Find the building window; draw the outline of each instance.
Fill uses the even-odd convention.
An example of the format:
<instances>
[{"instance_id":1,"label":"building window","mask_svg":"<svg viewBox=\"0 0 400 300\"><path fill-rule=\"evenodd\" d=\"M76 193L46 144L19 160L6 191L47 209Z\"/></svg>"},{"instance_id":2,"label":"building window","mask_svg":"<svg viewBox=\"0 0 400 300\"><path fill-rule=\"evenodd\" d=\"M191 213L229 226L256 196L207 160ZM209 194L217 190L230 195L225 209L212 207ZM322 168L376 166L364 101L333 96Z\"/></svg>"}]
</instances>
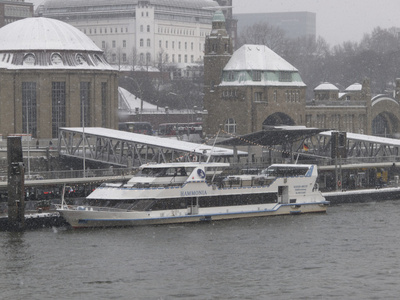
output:
<instances>
[{"instance_id":1,"label":"building window","mask_svg":"<svg viewBox=\"0 0 400 300\"><path fill-rule=\"evenodd\" d=\"M178 42L178 49L181 49L181 42Z\"/></svg>"},{"instance_id":2,"label":"building window","mask_svg":"<svg viewBox=\"0 0 400 300\"><path fill-rule=\"evenodd\" d=\"M149 65L151 61L151 57L150 53L147 53L146 56L146 64Z\"/></svg>"},{"instance_id":3,"label":"building window","mask_svg":"<svg viewBox=\"0 0 400 300\"><path fill-rule=\"evenodd\" d=\"M293 81L291 79L291 72L286 72L282 71L280 72L279 73L279 81L282 82L289 82Z\"/></svg>"},{"instance_id":4,"label":"building window","mask_svg":"<svg viewBox=\"0 0 400 300\"><path fill-rule=\"evenodd\" d=\"M254 92L254 102L259 102L263 101L263 93L261 92Z\"/></svg>"},{"instance_id":5,"label":"building window","mask_svg":"<svg viewBox=\"0 0 400 300\"><path fill-rule=\"evenodd\" d=\"M181 63L181 55L179 53L178 58L178 63Z\"/></svg>"},{"instance_id":6,"label":"building window","mask_svg":"<svg viewBox=\"0 0 400 300\"><path fill-rule=\"evenodd\" d=\"M312 116L311 114L307 114L306 117L306 127L312 127Z\"/></svg>"},{"instance_id":7,"label":"building window","mask_svg":"<svg viewBox=\"0 0 400 300\"><path fill-rule=\"evenodd\" d=\"M252 72L252 77L253 81L261 81L261 71L257 70L253 71Z\"/></svg>"},{"instance_id":8,"label":"building window","mask_svg":"<svg viewBox=\"0 0 400 300\"><path fill-rule=\"evenodd\" d=\"M191 63L194 63L194 55L191 55Z\"/></svg>"},{"instance_id":9,"label":"building window","mask_svg":"<svg viewBox=\"0 0 400 300\"><path fill-rule=\"evenodd\" d=\"M101 85L101 97L102 103L101 107L102 121L102 127L107 127L107 84L106 82L102 82Z\"/></svg>"},{"instance_id":10,"label":"building window","mask_svg":"<svg viewBox=\"0 0 400 300\"><path fill-rule=\"evenodd\" d=\"M65 112L66 104L66 82L52 82L52 137L57 139L58 135L58 131L60 127L66 127L66 110Z\"/></svg>"},{"instance_id":11,"label":"building window","mask_svg":"<svg viewBox=\"0 0 400 300\"><path fill-rule=\"evenodd\" d=\"M150 39L147 39L147 47L150 47L151 45Z\"/></svg>"},{"instance_id":12,"label":"building window","mask_svg":"<svg viewBox=\"0 0 400 300\"><path fill-rule=\"evenodd\" d=\"M194 48L194 44L195 43L191 42L191 49L193 52Z\"/></svg>"},{"instance_id":13,"label":"building window","mask_svg":"<svg viewBox=\"0 0 400 300\"><path fill-rule=\"evenodd\" d=\"M140 47L143 47L144 45L144 40L142 39L140 39Z\"/></svg>"},{"instance_id":14,"label":"building window","mask_svg":"<svg viewBox=\"0 0 400 300\"><path fill-rule=\"evenodd\" d=\"M185 42L185 50L187 50L187 42Z\"/></svg>"},{"instance_id":15,"label":"building window","mask_svg":"<svg viewBox=\"0 0 400 300\"><path fill-rule=\"evenodd\" d=\"M172 54L172 63L175 63L175 54Z\"/></svg>"},{"instance_id":16,"label":"building window","mask_svg":"<svg viewBox=\"0 0 400 300\"><path fill-rule=\"evenodd\" d=\"M159 48L162 48L162 42L163 41L159 40Z\"/></svg>"},{"instance_id":17,"label":"building window","mask_svg":"<svg viewBox=\"0 0 400 300\"><path fill-rule=\"evenodd\" d=\"M147 25L147 32L150 32L150 25Z\"/></svg>"},{"instance_id":18,"label":"building window","mask_svg":"<svg viewBox=\"0 0 400 300\"><path fill-rule=\"evenodd\" d=\"M226 120L224 127L225 127L225 131L229 133L234 134L236 133L236 123L234 119L230 118L231 119Z\"/></svg>"},{"instance_id":19,"label":"building window","mask_svg":"<svg viewBox=\"0 0 400 300\"><path fill-rule=\"evenodd\" d=\"M127 60L127 56L125 52L124 54L123 52L122 57L123 62L126 62Z\"/></svg>"},{"instance_id":20,"label":"building window","mask_svg":"<svg viewBox=\"0 0 400 300\"><path fill-rule=\"evenodd\" d=\"M31 136L36 138L37 134L37 124L36 101L36 82L22 82L22 132L33 135Z\"/></svg>"},{"instance_id":21,"label":"building window","mask_svg":"<svg viewBox=\"0 0 400 300\"><path fill-rule=\"evenodd\" d=\"M165 56L165 62L168 63L169 61L169 56L167 53Z\"/></svg>"},{"instance_id":22,"label":"building window","mask_svg":"<svg viewBox=\"0 0 400 300\"><path fill-rule=\"evenodd\" d=\"M113 53L112 56L112 62L116 62L117 59L115 58L117 58L115 53Z\"/></svg>"},{"instance_id":23,"label":"building window","mask_svg":"<svg viewBox=\"0 0 400 300\"><path fill-rule=\"evenodd\" d=\"M184 63L185 63L189 62L187 60L187 55L184 55Z\"/></svg>"},{"instance_id":24,"label":"building window","mask_svg":"<svg viewBox=\"0 0 400 300\"><path fill-rule=\"evenodd\" d=\"M273 94L273 98L275 103L277 102L277 90L274 90Z\"/></svg>"},{"instance_id":25,"label":"building window","mask_svg":"<svg viewBox=\"0 0 400 300\"><path fill-rule=\"evenodd\" d=\"M80 82L80 95L81 103L80 101L81 118L80 122L82 127L84 126L86 127L90 126L91 122L90 121L90 82ZM83 111L83 116L82 114Z\"/></svg>"},{"instance_id":26,"label":"building window","mask_svg":"<svg viewBox=\"0 0 400 300\"><path fill-rule=\"evenodd\" d=\"M112 42L112 47L115 48L116 48L116 42L114 39Z\"/></svg>"},{"instance_id":27,"label":"building window","mask_svg":"<svg viewBox=\"0 0 400 300\"><path fill-rule=\"evenodd\" d=\"M168 48L168 41L165 42L165 47Z\"/></svg>"},{"instance_id":28,"label":"building window","mask_svg":"<svg viewBox=\"0 0 400 300\"><path fill-rule=\"evenodd\" d=\"M123 40L123 48L126 48L126 40Z\"/></svg>"},{"instance_id":29,"label":"building window","mask_svg":"<svg viewBox=\"0 0 400 300\"><path fill-rule=\"evenodd\" d=\"M175 46L175 42L173 41L172 41L172 48L173 50Z\"/></svg>"}]
</instances>

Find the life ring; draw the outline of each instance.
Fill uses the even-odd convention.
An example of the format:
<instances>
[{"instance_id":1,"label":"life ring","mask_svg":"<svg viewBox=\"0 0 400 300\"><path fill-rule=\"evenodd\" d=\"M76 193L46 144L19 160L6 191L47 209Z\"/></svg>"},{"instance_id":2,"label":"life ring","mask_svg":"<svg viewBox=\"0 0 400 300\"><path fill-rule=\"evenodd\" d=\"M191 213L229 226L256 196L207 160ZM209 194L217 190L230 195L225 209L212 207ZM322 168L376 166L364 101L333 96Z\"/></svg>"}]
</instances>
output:
<instances>
[{"instance_id":1,"label":"life ring","mask_svg":"<svg viewBox=\"0 0 400 300\"><path fill-rule=\"evenodd\" d=\"M338 187L341 187L341 182L340 179L337 183Z\"/></svg>"}]
</instances>

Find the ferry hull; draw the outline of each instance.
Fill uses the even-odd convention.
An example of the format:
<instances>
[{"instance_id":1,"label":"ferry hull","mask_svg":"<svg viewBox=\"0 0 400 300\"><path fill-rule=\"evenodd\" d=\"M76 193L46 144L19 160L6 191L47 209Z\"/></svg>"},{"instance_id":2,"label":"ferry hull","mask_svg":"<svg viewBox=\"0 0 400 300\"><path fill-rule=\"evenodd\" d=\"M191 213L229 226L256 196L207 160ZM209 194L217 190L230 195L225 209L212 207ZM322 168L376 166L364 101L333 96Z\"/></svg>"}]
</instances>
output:
<instances>
[{"instance_id":1,"label":"ferry hull","mask_svg":"<svg viewBox=\"0 0 400 300\"><path fill-rule=\"evenodd\" d=\"M188 209L171 210L165 211L127 212L106 212L98 211L63 209L58 210L60 213L73 228L90 228L121 227L147 225L177 224L210 221L260 217L284 215L310 213L325 213L330 202L325 201L318 203L284 204L268 204L238 207L199 208L198 214L188 214Z\"/></svg>"}]
</instances>

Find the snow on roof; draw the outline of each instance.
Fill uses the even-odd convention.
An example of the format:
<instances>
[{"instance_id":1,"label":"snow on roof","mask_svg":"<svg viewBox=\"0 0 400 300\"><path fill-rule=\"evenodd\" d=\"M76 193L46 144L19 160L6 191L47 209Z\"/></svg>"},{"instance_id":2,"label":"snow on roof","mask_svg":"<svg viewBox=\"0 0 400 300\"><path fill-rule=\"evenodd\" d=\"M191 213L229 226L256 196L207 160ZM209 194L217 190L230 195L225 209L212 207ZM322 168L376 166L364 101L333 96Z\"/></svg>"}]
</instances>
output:
<instances>
[{"instance_id":1,"label":"snow on roof","mask_svg":"<svg viewBox=\"0 0 400 300\"><path fill-rule=\"evenodd\" d=\"M371 101L372 102L371 105L373 106L383 101L388 101L392 102L397 105L399 105L398 101L397 100L387 96L387 95L380 94L372 98Z\"/></svg>"},{"instance_id":2,"label":"snow on roof","mask_svg":"<svg viewBox=\"0 0 400 300\"><path fill-rule=\"evenodd\" d=\"M139 108L155 110L157 109L157 106L141 100L141 99L131 93L125 89L119 86L118 90L121 100L125 102L126 106L128 106L130 110L135 110L135 108ZM143 108L142 106L143 103Z\"/></svg>"},{"instance_id":3,"label":"snow on roof","mask_svg":"<svg viewBox=\"0 0 400 300\"><path fill-rule=\"evenodd\" d=\"M355 83L351 85L345 89L345 92L350 92L361 91L362 89L362 84L358 83Z\"/></svg>"},{"instance_id":4,"label":"snow on roof","mask_svg":"<svg viewBox=\"0 0 400 300\"><path fill-rule=\"evenodd\" d=\"M0 52L11 51L21 51L46 50L63 51L67 50L80 51L92 51L102 53L102 50L96 46L94 42L86 35L74 27L64 22L53 19L39 17L41 18L27 18L13 22L1 28L0 29Z\"/></svg>"},{"instance_id":5,"label":"snow on roof","mask_svg":"<svg viewBox=\"0 0 400 300\"><path fill-rule=\"evenodd\" d=\"M400 146L400 141L399 139L395 139L383 137L379 137L370 135L359 134L347 132L346 135L348 140L349 139L353 139L351 140L370 142L382 144L387 145ZM331 136L332 132L335 132L333 131L327 131L319 133L319 135L326 136Z\"/></svg>"},{"instance_id":6,"label":"snow on roof","mask_svg":"<svg viewBox=\"0 0 400 300\"><path fill-rule=\"evenodd\" d=\"M207 154L213 153L211 155L218 156L231 156L234 154L233 150L219 147L214 147L207 145L188 142L176 140L177 139L162 138L154 136L139 134L123 131L116 130L107 128L97 127L85 127L84 129L81 127L65 127L61 130L68 131L73 131L83 133L83 129L86 135L105 136L115 139L117 139L144 144L183 151L188 152L193 152L197 154L204 154L205 150ZM246 154L246 152L238 151L238 154L242 155Z\"/></svg>"},{"instance_id":7,"label":"snow on roof","mask_svg":"<svg viewBox=\"0 0 400 300\"><path fill-rule=\"evenodd\" d=\"M140 0L92 0L88 1L76 0L67 0L69 1L61 0L47 0L42 4L47 8L54 8L77 7L92 6L97 7L125 5L137 5ZM214 7L219 5L213 0L195 0L197 1L189 0L151 0L150 3L157 6L175 7L184 8L202 9L205 7Z\"/></svg>"},{"instance_id":8,"label":"snow on roof","mask_svg":"<svg viewBox=\"0 0 400 300\"><path fill-rule=\"evenodd\" d=\"M324 91L328 90L339 91L339 89L334 85L328 82L324 82L326 83L323 83L317 86L314 90L315 91L319 91L324 90Z\"/></svg>"},{"instance_id":9,"label":"snow on roof","mask_svg":"<svg viewBox=\"0 0 400 300\"><path fill-rule=\"evenodd\" d=\"M247 44L244 45L234 52L231 58L225 67L223 71L236 70L254 70L287 71L299 71L285 60L273 51L264 45L251 45Z\"/></svg>"}]
</instances>

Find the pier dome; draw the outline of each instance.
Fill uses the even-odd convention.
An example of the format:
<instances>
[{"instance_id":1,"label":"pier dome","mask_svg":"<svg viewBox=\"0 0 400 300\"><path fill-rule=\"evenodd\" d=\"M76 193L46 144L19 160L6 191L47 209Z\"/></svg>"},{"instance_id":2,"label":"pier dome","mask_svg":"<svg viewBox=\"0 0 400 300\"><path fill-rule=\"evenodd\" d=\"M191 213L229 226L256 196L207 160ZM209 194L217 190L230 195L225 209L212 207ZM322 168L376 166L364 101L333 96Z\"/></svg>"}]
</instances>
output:
<instances>
[{"instance_id":1,"label":"pier dome","mask_svg":"<svg viewBox=\"0 0 400 300\"><path fill-rule=\"evenodd\" d=\"M92 40L83 33L74 27L64 22L53 19L39 17L41 18L28 18L8 24L0 29L0 51L10 51L55 50L62 51L66 50L85 51L94 51L101 52L102 50L97 47Z\"/></svg>"},{"instance_id":2,"label":"pier dome","mask_svg":"<svg viewBox=\"0 0 400 300\"><path fill-rule=\"evenodd\" d=\"M58 20L40 17L41 18L28 18L17 21L0 28L0 88L0 134L7 136L11 134L28 134L37 139L47 139L58 138L60 127L77 127L82 126L82 118L85 118L85 126L99 126L118 129L117 109L118 105L118 72L106 61L103 51L94 44L91 39L79 30L68 24Z\"/></svg>"},{"instance_id":3,"label":"pier dome","mask_svg":"<svg viewBox=\"0 0 400 300\"><path fill-rule=\"evenodd\" d=\"M58 20L40 17L41 18L28 18L17 21L0 28L0 68L12 69L41 68L59 68L63 69L68 68L91 69L111 70L112 68L106 61L104 57L103 52L89 37L74 27L64 22Z\"/></svg>"}]
</instances>

